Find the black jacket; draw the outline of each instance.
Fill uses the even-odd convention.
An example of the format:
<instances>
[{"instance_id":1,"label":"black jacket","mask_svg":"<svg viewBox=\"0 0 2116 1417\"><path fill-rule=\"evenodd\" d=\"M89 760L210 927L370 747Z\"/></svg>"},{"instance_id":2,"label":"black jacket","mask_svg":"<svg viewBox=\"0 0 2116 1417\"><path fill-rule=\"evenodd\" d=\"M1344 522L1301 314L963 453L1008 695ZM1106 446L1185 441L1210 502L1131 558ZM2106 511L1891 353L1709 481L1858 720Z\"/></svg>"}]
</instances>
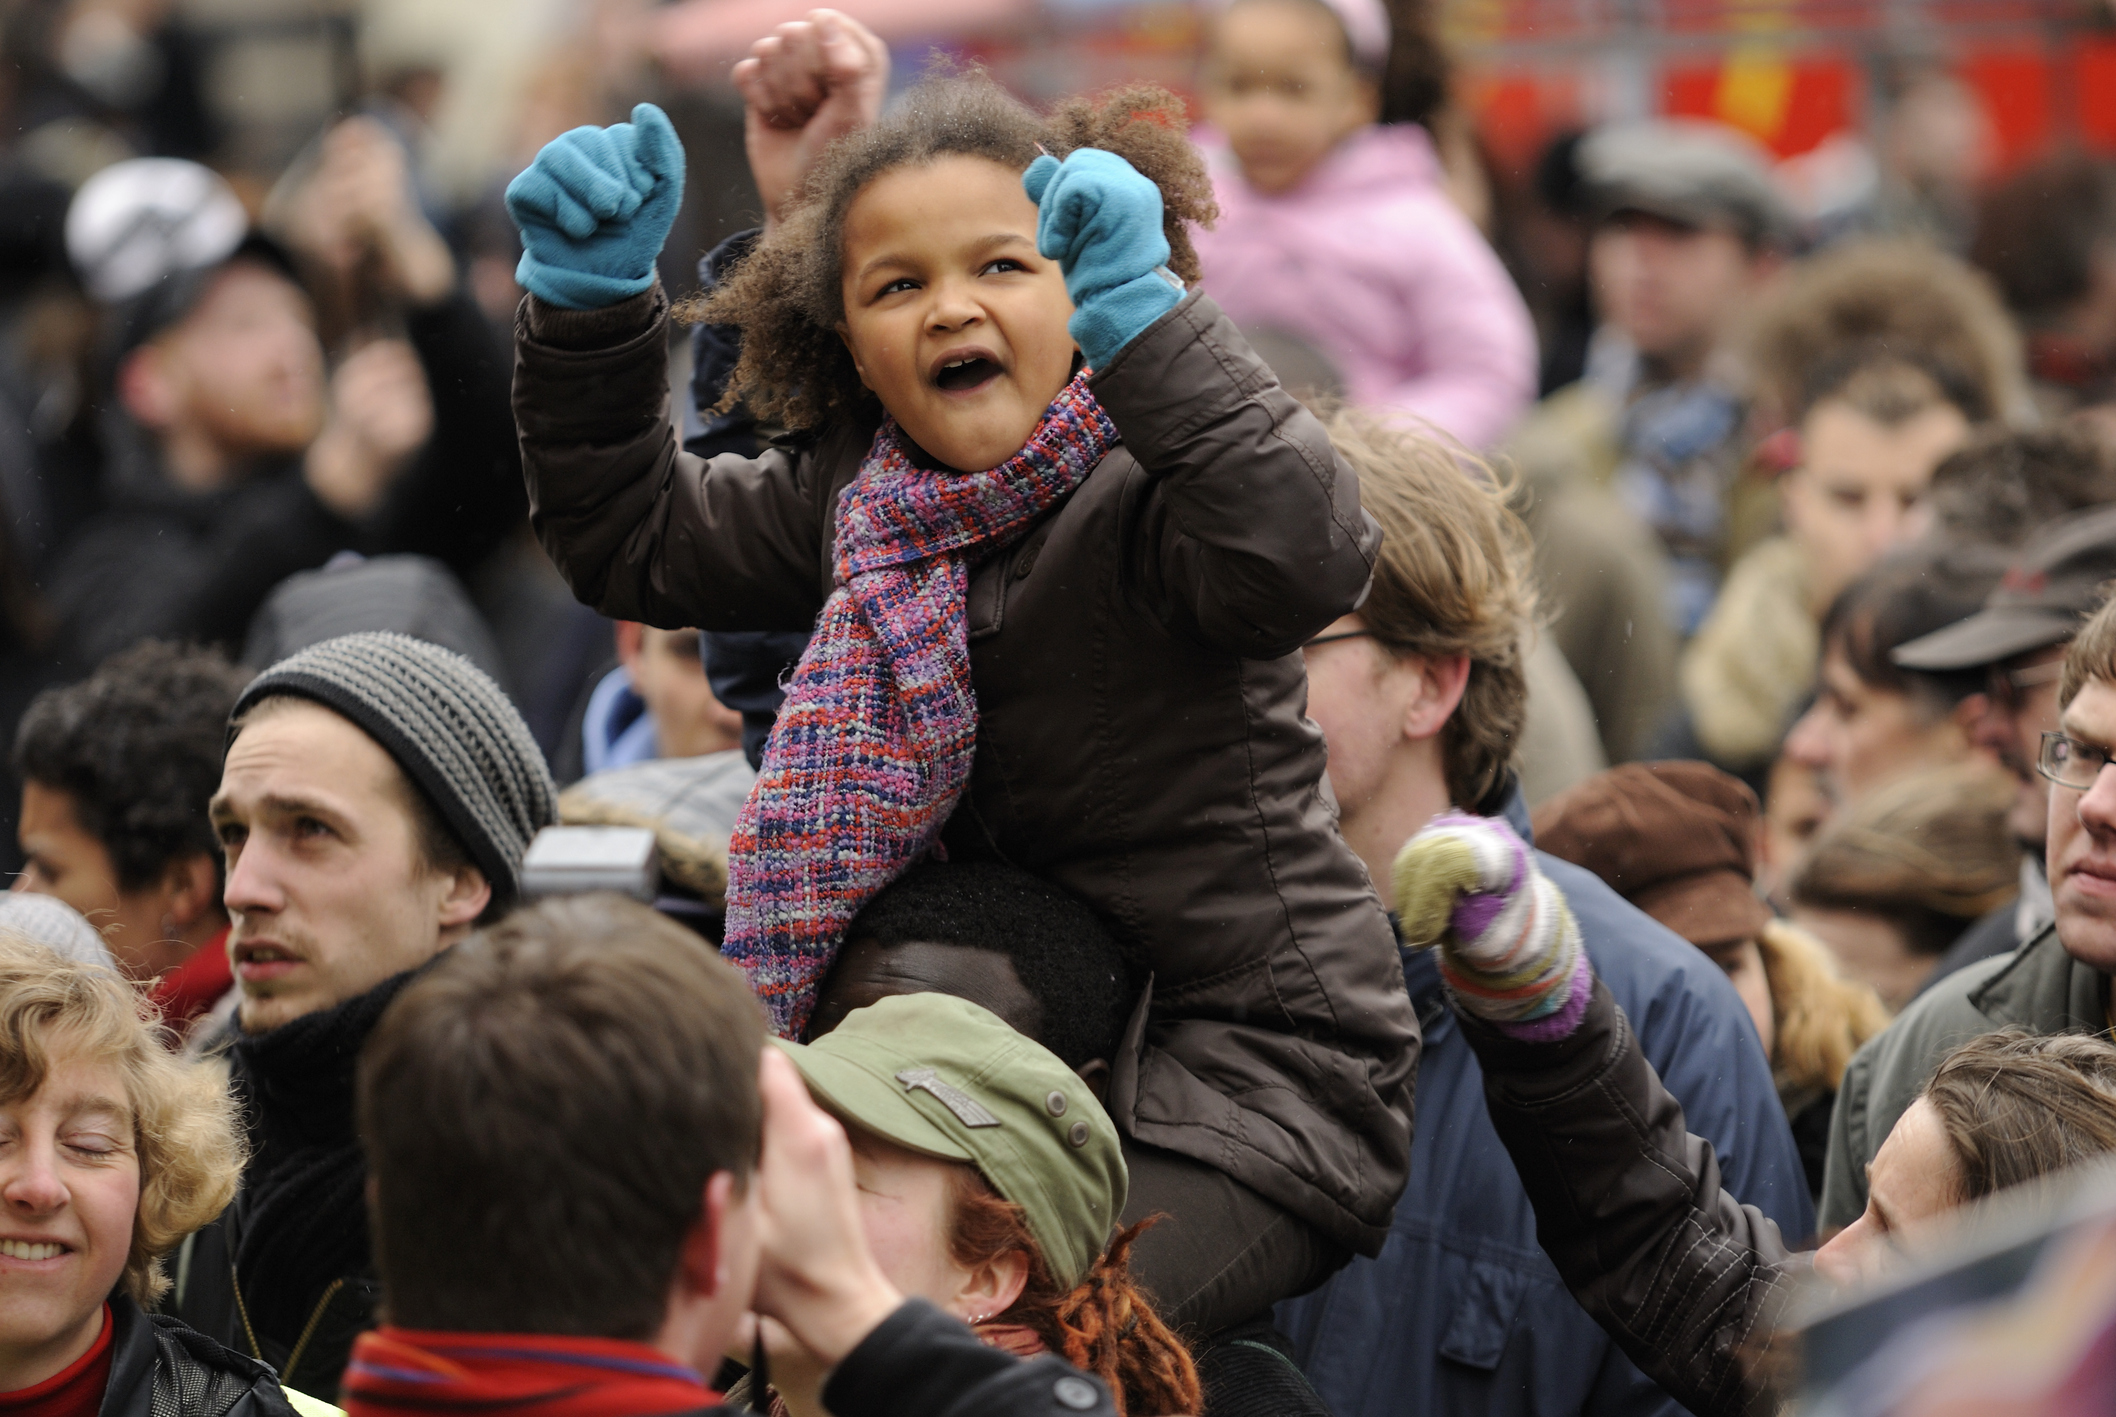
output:
<instances>
[{"instance_id":1,"label":"black jacket","mask_svg":"<svg viewBox=\"0 0 2116 1417\"><path fill-rule=\"evenodd\" d=\"M238 1197L220 1218L187 1241L171 1306L187 1323L227 1345L268 1361L298 1390L325 1398L336 1393L355 1338L373 1325L380 1289L372 1261L364 1193L367 1175L355 1125L354 1086L358 1054L385 1008L419 971L409 971L330 1009L304 1016L263 1034L242 1036L229 1050L232 1084L245 1106L251 1149Z\"/></svg>"},{"instance_id":2,"label":"black jacket","mask_svg":"<svg viewBox=\"0 0 2116 1417\"><path fill-rule=\"evenodd\" d=\"M1522 1043L1463 1013L1457 1017L1483 1071L1486 1106L1535 1210L1538 1239L1578 1301L1645 1373L1700 1417L1771 1413L1778 1405L1775 1365L1766 1354L1793 1276L1806 1270L1808 1257L1789 1253L1775 1222L1727 1193L1710 1143L1688 1132L1682 1110L1643 1056L1636 1033L1598 978L1587 1013L1574 1034L1558 1043Z\"/></svg>"},{"instance_id":3,"label":"black jacket","mask_svg":"<svg viewBox=\"0 0 2116 1417\"><path fill-rule=\"evenodd\" d=\"M908 1299L838 1364L822 1389L823 1405L838 1417L1112 1417L1116 1410L1105 1385L1050 1354L1024 1359L982 1343L968 1327L925 1300ZM732 1417L761 1407L721 1405L698 1417ZM481 1412L480 1417L517 1417L510 1410Z\"/></svg>"},{"instance_id":4,"label":"black jacket","mask_svg":"<svg viewBox=\"0 0 2116 1417\"><path fill-rule=\"evenodd\" d=\"M273 586L295 572L321 566L340 550L428 553L462 573L482 559L525 514L526 504L510 407L508 358L475 303L461 293L435 307L410 313L406 328L432 391L435 431L371 518L357 524L341 519L310 492L298 457L261 466L234 486L207 495L185 491L168 482L143 446L118 451L105 477L105 507L59 548L39 580L57 623L54 639L81 672L142 638L206 641L239 651L249 619Z\"/></svg>"},{"instance_id":5,"label":"black jacket","mask_svg":"<svg viewBox=\"0 0 2116 1417\"><path fill-rule=\"evenodd\" d=\"M111 1371L98 1417L295 1417L276 1376L268 1366L230 1351L170 1317L144 1314L130 1299L119 1293L110 1299L113 1322Z\"/></svg>"}]
</instances>

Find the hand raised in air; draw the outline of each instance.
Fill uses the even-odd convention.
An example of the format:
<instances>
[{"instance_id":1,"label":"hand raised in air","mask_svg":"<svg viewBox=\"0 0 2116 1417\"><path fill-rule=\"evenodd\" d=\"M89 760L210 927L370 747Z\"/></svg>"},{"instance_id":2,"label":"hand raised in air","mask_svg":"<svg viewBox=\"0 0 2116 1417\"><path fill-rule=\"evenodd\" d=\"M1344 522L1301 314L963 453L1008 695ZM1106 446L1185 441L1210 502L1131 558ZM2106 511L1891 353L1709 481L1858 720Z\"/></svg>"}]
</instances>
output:
<instances>
[{"instance_id":1,"label":"hand raised in air","mask_svg":"<svg viewBox=\"0 0 2116 1417\"><path fill-rule=\"evenodd\" d=\"M874 34L851 17L834 10L817 9L802 20L784 23L753 45L749 56L734 66L731 78L745 99L745 146L769 225L775 224L821 154L833 141L876 121L887 90L890 66L887 48Z\"/></svg>"},{"instance_id":2,"label":"hand raised in air","mask_svg":"<svg viewBox=\"0 0 2116 1417\"><path fill-rule=\"evenodd\" d=\"M1059 260L1076 309L1068 328L1092 367L1101 370L1129 343L1183 299L1183 285L1166 267L1171 251L1163 229L1162 191L1119 155L1085 147L1072 152L1062 163L1048 154L1038 157L1023 174L1024 189L1039 206L1038 249L1045 257Z\"/></svg>"},{"instance_id":3,"label":"hand raised in air","mask_svg":"<svg viewBox=\"0 0 2116 1417\"><path fill-rule=\"evenodd\" d=\"M569 310L611 305L651 288L657 260L682 200L685 154L667 116L655 105L639 104L630 121L605 128L580 127L553 139L507 187L506 204L520 231L524 250L517 272L518 283L541 299Z\"/></svg>"}]
</instances>

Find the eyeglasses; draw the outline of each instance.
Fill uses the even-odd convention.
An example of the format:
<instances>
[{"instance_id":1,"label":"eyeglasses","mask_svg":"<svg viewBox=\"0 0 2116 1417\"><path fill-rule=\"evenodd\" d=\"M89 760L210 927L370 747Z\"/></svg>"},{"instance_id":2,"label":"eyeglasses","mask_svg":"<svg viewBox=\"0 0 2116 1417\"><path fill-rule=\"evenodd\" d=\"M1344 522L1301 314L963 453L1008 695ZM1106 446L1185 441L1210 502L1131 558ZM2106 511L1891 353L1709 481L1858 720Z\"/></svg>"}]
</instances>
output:
<instances>
[{"instance_id":1,"label":"eyeglasses","mask_svg":"<svg viewBox=\"0 0 2116 1417\"><path fill-rule=\"evenodd\" d=\"M2046 731L2042 735L2037 769L2042 775L2053 783L2083 792L2094 787L2103 769L2116 759L2116 753L2107 748L2087 744L2058 731Z\"/></svg>"},{"instance_id":2,"label":"eyeglasses","mask_svg":"<svg viewBox=\"0 0 2116 1417\"><path fill-rule=\"evenodd\" d=\"M1347 640L1363 638L1375 638L1374 631L1362 630L1325 635L1309 640L1302 645L1303 650L1311 649L1319 646Z\"/></svg>"}]
</instances>

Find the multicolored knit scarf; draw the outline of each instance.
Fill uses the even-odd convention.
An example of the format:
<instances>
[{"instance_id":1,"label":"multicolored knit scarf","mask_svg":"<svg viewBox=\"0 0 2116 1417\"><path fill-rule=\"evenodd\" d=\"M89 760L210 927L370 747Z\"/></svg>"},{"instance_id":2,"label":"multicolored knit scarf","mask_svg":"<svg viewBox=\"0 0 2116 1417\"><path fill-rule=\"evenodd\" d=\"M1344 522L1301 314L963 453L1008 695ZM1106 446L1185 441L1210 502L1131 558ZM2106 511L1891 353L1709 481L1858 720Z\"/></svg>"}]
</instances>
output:
<instances>
[{"instance_id":1,"label":"multicolored knit scarf","mask_svg":"<svg viewBox=\"0 0 2116 1417\"><path fill-rule=\"evenodd\" d=\"M968 660L965 600L970 566L1015 541L1084 479L1119 440L1115 426L1089 391L1084 370L1056 398L1024 448L996 468L969 474L918 467L893 419L886 421L838 509L833 591L789 685L758 778L731 832L724 955L746 971L781 1036L799 1038L846 925L865 903L931 847L968 782L979 720Z\"/></svg>"}]
</instances>

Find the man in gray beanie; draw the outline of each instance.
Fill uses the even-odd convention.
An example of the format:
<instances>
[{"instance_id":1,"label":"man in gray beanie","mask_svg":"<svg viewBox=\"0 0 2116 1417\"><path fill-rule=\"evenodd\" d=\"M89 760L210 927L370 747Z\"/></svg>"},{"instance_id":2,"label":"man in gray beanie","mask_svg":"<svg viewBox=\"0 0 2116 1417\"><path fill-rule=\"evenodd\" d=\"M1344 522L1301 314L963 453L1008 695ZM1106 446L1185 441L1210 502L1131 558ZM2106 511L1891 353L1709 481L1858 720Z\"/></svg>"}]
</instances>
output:
<instances>
[{"instance_id":1,"label":"man in gray beanie","mask_svg":"<svg viewBox=\"0 0 2116 1417\"><path fill-rule=\"evenodd\" d=\"M464 657L404 634L363 632L317 643L264 670L238 698L212 820L225 851L229 949L241 994L238 1035L229 1050L234 1085L245 1102L252 1150L237 1200L216 1224L186 1242L174 1306L192 1326L274 1365L288 1384L309 1393L335 1393L354 1338L372 1323L378 1294L363 1201L367 1171L353 1126L354 1062L370 1030L401 988L440 953L517 901L520 862L535 832L555 819L555 786L525 723L496 683Z\"/></svg>"}]
</instances>

